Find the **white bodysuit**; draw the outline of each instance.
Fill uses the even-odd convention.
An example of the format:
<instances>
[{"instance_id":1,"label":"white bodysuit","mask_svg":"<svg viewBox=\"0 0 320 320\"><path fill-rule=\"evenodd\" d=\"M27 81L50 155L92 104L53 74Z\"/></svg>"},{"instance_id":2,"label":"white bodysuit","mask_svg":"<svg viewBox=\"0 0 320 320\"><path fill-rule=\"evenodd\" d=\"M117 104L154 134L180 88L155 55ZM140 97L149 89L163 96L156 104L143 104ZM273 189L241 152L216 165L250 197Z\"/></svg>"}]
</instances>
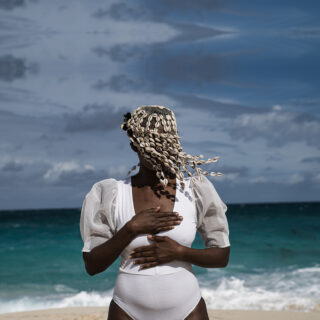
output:
<instances>
[{"instance_id":1,"label":"white bodysuit","mask_svg":"<svg viewBox=\"0 0 320 320\"><path fill-rule=\"evenodd\" d=\"M154 241L148 239L146 234L141 234L134 238L130 243L121 253L120 267L113 293L113 299L133 320L183 320L191 313L201 299L201 294L198 282L190 263L176 260L149 268L138 270L141 264L134 265L129 257L132 250L136 248L154 243ZM206 247L214 246L219 247L225 247L230 246L228 224L225 213L227 208L218 195L211 182L204 176L204 182L191 182L191 178L185 179L185 189L181 189L180 180L176 179L177 186L174 206L173 210L183 216L182 222L171 230L159 232L157 235L170 237L184 246L191 247L198 230ZM106 179L96 183L87 195L82 206L80 224L81 235L84 242L83 252L89 252L93 248L109 239L125 225L135 215L132 193L131 176L123 180Z\"/></svg>"}]
</instances>

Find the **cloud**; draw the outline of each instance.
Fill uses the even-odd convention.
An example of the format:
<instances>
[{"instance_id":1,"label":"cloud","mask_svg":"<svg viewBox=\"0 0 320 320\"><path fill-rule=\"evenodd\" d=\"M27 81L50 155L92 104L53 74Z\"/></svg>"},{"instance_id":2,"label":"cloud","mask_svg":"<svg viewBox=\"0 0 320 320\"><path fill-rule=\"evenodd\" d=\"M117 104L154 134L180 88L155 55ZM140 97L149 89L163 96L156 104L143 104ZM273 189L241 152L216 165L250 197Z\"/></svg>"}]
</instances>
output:
<instances>
[{"instance_id":1,"label":"cloud","mask_svg":"<svg viewBox=\"0 0 320 320\"><path fill-rule=\"evenodd\" d=\"M100 8L93 13L93 17L98 19L109 18L122 21L135 20L158 20L156 21L170 20L170 16L176 13L181 14L181 10L185 14L189 13L190 14L202 17L204 11L208 12L217 10L222 7L224 1L216 0L197 0L199 1L187 0L183 0L183 7L180 0L165 0L158 2L152 2L143 0L139 0L129 5L125 2L117 2L112 4L107 8Z\"/></svg>"},{"instance_id":2,"label":"cloud","mask_svg":"<svg viewBox=\"0 0 320 320\"><path fill-rule=\"evenodd\" d=\"M308 158L303 158L301 161L301 163L320 163L320 157L306 157Z\"/></svg>"},{"instance_id":3,"label":"cloud","mask_svg":"<svg viewBox=\"0 0 320 320\"><path fill-rule=\"evenodd\" d=\"M91 50L99 57L107 56L114 61L123 63L126 62L131 59L136 58L137 58L143 55L145 51L144 45L141 46L124 44L117 44L110 47L111 48L106 48L102 46L95 47Z\"/></svg>"},{"instance_id":4,"label":"cloud","mask_svg":"<svg viewBox=\"0 0 320 320\"><path fill-rule=\"evenodd\" d=\"M108 81L104 81L100 80L95 84L92 87L99 90L104 90L105 88L109 88L117 92L129 92L134 90L138 90L142 88L144 86L142 80L136 80L130 79L127 75L123 74L119 74L111 77Z\"/></svg>"},{"instance_id":5,"label":"cloud","mask_svg":"<svg viewBox=\"0 0 320 320\"><path fill-rule=\"evenodd\" d=\"M180 32L177 36L176 36L167 42L171 43L184 42L188 42L193 43L200 40L209 38L230 35L235 34L235 31L221 29L213 28L209 26L192 23L172 23L171 21L170 25Z\"/></svg>"},{"instance_id":6,"label":"cloud","mask_svg":"<svg viewBox=\"0 0 320 320\"><path fill-rule=\"evenodd\" d=\"M60 162L53 164L51 168L44 173L43 178L46 183L62 186L71 186L77 183L82 183L85 181L93 181L101 175L101 171L97 170L92 166L87 164L82 166L75 161L68 161L64 162Z\"/></svg>"},{"instance_id":7,"label":"cloud","mask_svg":"<svg viewBox=\"0 0 320 320\"><path fill-rule=\"evenodd\" d=\"M68 132L97 131L109 131L119 127L119 123L122 124L123 116L127 109L116 109L108 105L93 104L84 106L81 111L74 113L66 113L64 117L66 122L65 129Z\"/></svg>"},{"instance_id":8,"label":"cloud","mask_svg":"<svg viewBox=\"0 0 320 320\"><path fill-rule=\"evenodd\" d=\"M201 97L196 95L180 94L169 94L169 96L176 100L180 108L185 109L185 108L194 110L195 109L212 113L214 115L223 118L233 118L239 115L246 114L246 113L253 114L263 114L265 110L262 110L244 105L236 103L218 100L213 99L205 97Z\"/></svg>"},{"instance_id":9,"label":"cloud","mask_svg":"<svg viewBox=\"0 0 320 320\"><path fill-rule=\"evenodd\" d=\"M110 7L106 9L100 8L99 8L91 15L94 17L98 19L111 18L115 20L121 20L125 21L135 19L135 20L142 19L146 19L148 15L148 11L145 7L139 6L130 6L124 2L117 2L119 3L114 3L110 5Z\"/></svg>"},{"instance_id":10,"label":"cloud","mask_svg":"<svg viewBox=\"0 0 320 320\"><path fill-rule=\"evenodd\" d=\"M0 57L0 80L6 81L7 82L11 82L16 79L23 78L25 75L27 68L24 59L20 59L7 54Z\"/></svg>"},{"instance_id":11,"label":"cloud","mask_svg":"<svg viewBox=\"0 0 320 320\"><path fill-rule=\"evenodd\" d=\"M19 161L15 160L11 160L2 166L1 170L5 172L17 172L22 170L23 168L23 166Z\"/></svg>"},{"instance_id":12,"label":"cloud","mask_svg":"<svg viewBox=\"0 0 320 320\"><path fill-rule=\"evenodd\" d=\"M26 3L25 0L2 0L0 3L0 9L7 10L12 10L17 7L25 6Z\"/></svg>"},{"instance_id":13,"label":"cloud","mask_svg":"<svg viewBox=\"0 0 320 320\"><path fill-rule=\"evenodd\" d=\"M320 36L320 28L316 27L307 27L305 28L292 28L289 32L290 36L293 38L319 38Z\"/></svg>"},{"instance_id":14,"label":"cloud","mask_svg":"<svg viewBox=\"0 0 320 320\"><path fill-rule=\"evenodd\" d=\"M209 172L213 171L216 172L221 172L222 174L221 176L217 176L213 178L209 177L213 182L217 181L218 183L222 182L222 183L227 181L238 182L239 178L247 177L249 173L249 168L244 166L237 167L237 166L224 165L216 168L208 169Z\"/></svg>"},{"instance_id":15,"label":"cloud","mask_svg":"<svg viewBox=\"0 0 320 320\"><path fill-rule=\"evenodd\" d=\"M229 132L232 139L247 141L251 141L260 138L264 139L268 146L277 147L281 147L291 142L304 142L308 145L318 148L320 147L319 139L320 133L320 121L315 117L311 115L303 113L297 113L273 109L272 111L266 112L259 114L253 114L247 113L236 116L232 122L224 125L225 131Z\"/></svg>"},{"instance_id":16,"label":"cloud","mask_svg":"<svg viewBox=\"0 0 320 320\"><path fill-rule=\"evenodd\" d=\"M103 179L109 178L122 179L126 175L129 170L128 165L122 165L107 167L104 169L98 169L91 165L87 164L82 165L74 160L59 162L54 163L43 175L43 178L46 183L50 185L62 186L66 186L83 185L92 184Z\"/></svg>"}]
</instances>

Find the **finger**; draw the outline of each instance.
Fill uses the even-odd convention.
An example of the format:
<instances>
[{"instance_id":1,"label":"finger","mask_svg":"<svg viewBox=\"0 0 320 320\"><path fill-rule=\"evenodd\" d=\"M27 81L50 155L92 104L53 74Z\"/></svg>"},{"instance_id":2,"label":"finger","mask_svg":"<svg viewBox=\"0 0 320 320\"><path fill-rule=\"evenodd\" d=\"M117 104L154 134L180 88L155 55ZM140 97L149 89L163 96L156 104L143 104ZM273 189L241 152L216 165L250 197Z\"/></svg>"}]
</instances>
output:
<instances>
[{"instance_id":1,"label":"finger","mask_svg":"<svg viewBox=\"0 0 320 320\"><path fill-rule=\"evenodd\" d=\"M159 264L158 262L151 262L153 263L148 263L140 266L139 269L139 270L143 269L147 269L148 268L153 267Z\"/></svg>"},{"instance_id":2,"label":"finger","mask_svg":"<svg viewBox=\"0 0 320 320\"><path fill-rule=\"evenodd\" d=\"M149 257L154 256L154 251L145 251L141 252L137 252L130 255L129 258L134 259L132 258L145 257Z\"/></svg>"},{"instance_id":3,"label":"finger","mask_svg":"<svg viewBox=\"0 0 320 320\"><path fill-rule=\"evenodd\" d=\"M157 222L161 223L160 222L176 221L182 221L183 219L183 217L181 216L171 216L167 217L163 217L157 218Z\"/></svg>"},{"instance_id":4,"label":"finger","mask_svg":"<svg viewBox=\"0 0 320 320\"><path fill-rule=\"evenodd\" d=\"M170 221L157 224L157 228L160 227L167 227L171 226L180 225L181 223L181 221L177 220L175 221Z\"/></svg>"},{"instance_id":5,"label":"finger","mask_svg":"<svg viewBox=\"0 0 320 320\"><path fill-rule=\"evenodd\" d=\"M152 245L143 246L136 248L133 250L132 250L131 254L138 252L147 251L153 249L155 246L155 244L150 244Z\"/></svg>"},{"instance_id":6,"label":"finger","mask_svg":"<svg viewBox=\"0 0 320 320\"><path fill-rule=\"evenodd\" d=\"M156 232L157 233L164 231L166 231L174 229L174 226L170 226L168 227L158 228Z\"/></svg>"},{"instance_id":7,"label":"finger","mask_svg":"<svg viewBox=\"0 0 320 320\"><path fill-rule=\"evenodd\" d=\"M142 264L146 263L157 262L157 259L154 257L145 257L147 258L140 259L133 261L133 264Z\"/></svg>"},{"instance_id":8,"label":"finger","mask_svg":"<svg viewBox=\"0 0 320 320\"><path fill-rule=\"evenodd\" d=\"M164 211L160 211L156 213L156 216L159 217L173 217L171 216L175 217L179 216L179 213L177 212Z\"/></svg>"},{"instance_id":9,"label":"finger","mask_svg":"<svg viewBox=\"0 0 320 320\"><path fill-rule=\"evenodd\" d=\"M167 236L160 236L152 235L148 235L148 238L155 241L165 241L167 240Z\"/></svg>"}]
</instances>

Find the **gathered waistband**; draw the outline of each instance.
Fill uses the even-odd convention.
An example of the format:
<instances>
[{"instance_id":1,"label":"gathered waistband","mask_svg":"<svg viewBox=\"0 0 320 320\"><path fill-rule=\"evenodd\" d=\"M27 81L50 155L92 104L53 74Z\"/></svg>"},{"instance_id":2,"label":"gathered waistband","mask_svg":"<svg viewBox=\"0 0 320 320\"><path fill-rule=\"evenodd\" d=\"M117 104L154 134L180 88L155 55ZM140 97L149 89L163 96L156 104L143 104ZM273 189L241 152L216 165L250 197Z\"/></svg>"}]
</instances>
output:
<instances>
[{"instance_id":1,"label":"gathered waistband","mask_svg":"<svg viewBox=\"0 0 320 320\"><path fill-rule=\"evenodd\" d=\"M119 267L119 273L131 275L146 276L162 276L179 273L184 272L191 272L193 275L194 273L191 263L190 265L182 266L176 267L178 268L173 268L171 267L164 270L159 269L157 270L153 268L155 268L159 267L157 266L151 268L143 269L140 271L144 271L149 269L150 271L149 273L144 272L138 273L140 272L135 270L131 272L126 269ZM154 270L151 271L151 269L154 269Z\"/></svg>"}]
</instances>

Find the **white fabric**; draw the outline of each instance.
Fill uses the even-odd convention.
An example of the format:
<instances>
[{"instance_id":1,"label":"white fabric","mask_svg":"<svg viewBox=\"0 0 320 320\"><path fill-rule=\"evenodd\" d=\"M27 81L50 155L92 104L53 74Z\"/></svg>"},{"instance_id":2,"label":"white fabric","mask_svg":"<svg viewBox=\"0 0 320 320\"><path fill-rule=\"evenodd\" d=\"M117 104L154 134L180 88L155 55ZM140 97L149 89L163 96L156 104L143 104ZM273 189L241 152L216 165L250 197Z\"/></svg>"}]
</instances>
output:
<instances>
[{"instance_id":1,"label":"white fabric","mask_svg":"<svg viewBox=\"0 0 320 320\"><path fill-rule=\"evenodd\" d=\"M193 192L196 204L198 220L197 229L203 241L206 248L211 247L219 247L221 248L230 246L229 235L229 227L226 214L227 210L227 207L218 194L214 186L207 177L202 175L202 182L197 179L190 183L191 189Z\"/></svg>"},{"instance_id":2,"label":"white fabric","mask_svg":"<svg viewBox=\"0 0 320 320\"><path fill-rule=\"evenodd\" d=\"M198 304L201 298L201 293L197 278L191 271L184 270L169 274L151 276L139 275L134 275L129 273L119 272L117 277L113 294L113 299L133 320L181 320L186 318Z\"/></svg>"},{"instance_id":3,"label":"white fabric","mask_svg":"<svg viewBox=\"0 0 320 320\"><path fill-rule=\"evenodd\" d=\"M117 231L117 198L119 187L119 181L110 178L96 182L91 189L86 195L82 205L80 221L80 230L82 239L84 243L82 250L84 252L89 252L95 247L110 239ZM227 207L218 194L215 188L208 178L202 175L203 182L196 180L192 183L191 178L186 178L185 182L189 180L190 192L196 208L197 224L197 229L204 243L205 247L225 247L230 246L228 221L226 215Z\"/></svg>"},{"instance_id":4,"label":"white fabric","mask_svg":"<svg viewBox=\"0 0 320 320\"><path fill-rule=\"evenodd\" d=\"M186 180L186 189L182 190L178 179L176 179L177 187L173 211L178 212L183 218L182 222L173 229L156 233L160 236L167 236L181 244L187 247L191 247L196 235L196 228L197 222L196 209L188 185L190 184ZM147 233L136 236L121 253L121 260L119 270L123 272L138 274L149 275L165 274L174 273L183 270L187 270L193 273L192 264L184 261L176 260L149 268L139 270L140 264L133 264L134 260L129 258L131 251L136 248L154 243L153 241L147 238ZM126 179L118 181L118 197L116 213L116 220L117 230L120 230L124 224L131 220L135 216L132 194L131 176Z\"/></svg>"},{"instance_id":5,"label":"white fabric","mask_svg":"<svg viewBox=\"0 0 320 320\"><path fill-rule=\"evenodd\" d=\"M109 240L115 233L116 226L115 221L115 204L117 196L117 180L110 178L96 182L91 189L86 195L82 205L80 221L80 232L84 244L82 252L90 252L95 247Z\"/></svg>"}]
</instances>

